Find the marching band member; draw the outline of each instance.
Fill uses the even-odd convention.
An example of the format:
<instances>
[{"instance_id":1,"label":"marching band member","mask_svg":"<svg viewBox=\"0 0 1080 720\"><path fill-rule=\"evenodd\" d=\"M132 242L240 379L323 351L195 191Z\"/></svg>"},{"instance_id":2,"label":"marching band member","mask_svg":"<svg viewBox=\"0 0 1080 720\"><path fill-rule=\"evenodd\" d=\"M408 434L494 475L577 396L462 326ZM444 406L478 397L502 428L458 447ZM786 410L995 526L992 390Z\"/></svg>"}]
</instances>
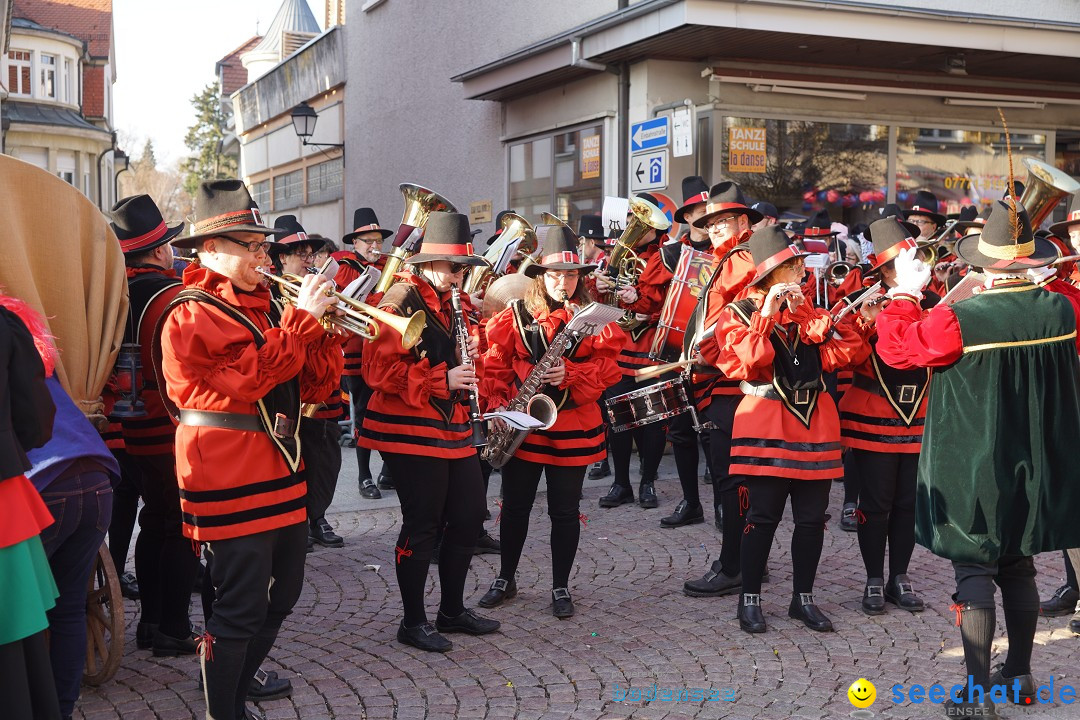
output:
<instances>
[{"instance_id":1,"label":"marching band member","mask_svg":"<svg viewBox=\"0 0 1080 720\"><path fill-rule=\"evenodd\" d=\"M459 213L435 212L428 219L421 251L406 260L412 271L399 273L399 279L382 297L380 308L406 318L421 310L427 319L421 342L410 350L403 350L400 333L381 323L378 337L363 347L363 378L372 391L357 444L380 453L394 475L401 504L402 524L395 549L395 567L405 615L397 632L397 641L428 651L447 652L453 644L440 633L462 632L478 636L497 631L501 624L466 609L463 603L464 586L477 538L481 535L485 502L482 474L469 423L468 405L462 403L464 394L474 390L482 373L476 327L469 325L471 364L462 362L456 353L450 288L462 285L466 268L486 262L473 254L468 217ZM438 525L445 522L438 565L441 590L440 608L434 626L428 622L424 606L424 590ZM463 292L460 302L471 313L471 305Z\"/></svg>"},{"instance_id":2,"label":"marching band member","mask_svg":"<svg viewBox=\"0 0 1080 720\"><path fill-rule=\"evenodd\" d=\"M719 333L714 333L714 338L701 343L700 351L706 371L696 370L691 377L698 414L712 424L709 434L714 498L718 498L723 520L721 554L702 578L684 583L684 592L691 597L708 597L726 595L737 591L741 586L741 544L743 536L743 520L739 497L739 477L729 471L732 434L736 410L742 397L738 382L717 372L723 340ZM760 213L746 206L742 191L735 182L724 181L711 187L705 214L691 223L707 230L715 259L713 272L697 308L704 318L703 329L715 327L725 306L737 298L755 277L756 267L747 244L750 234L750 227L763 219Z\"/></svg>"},{"instance_id":3,"label":"marching band member","mask_svg":"<svg viewBox=\"0 0 1080 720\"><path fill-rule=\"evenodd\" d=\"M608 493L599 499L599 507L610 508L634 502L634 494L630 484L630 465L633 446L637 446L642 468L639 484L638 503L642 508L651 509L659 507L654 486L666 443L663 424L652 423L618 433L611 432L608 437L615 477ZM637 384L633 373L638 369L656 364L649 356L656 330L659 311L645 317L642 313L634 326L625 330L628 339L617 360L623 374L622 380L608 390L607 396L612 397L637 389ZM634 250L640 260L649 263L666 240L667 235L649 228ZM616 281L605 272L594 273L596 289L600 294L614 291ZM633 286L627 285L618 290L618 305L626 309L637 296ZM654 197L642 192L638 197L654 205L658 204Z\"/></svg>"},{"instance_id":4,"label":"marching band member","mask_svg":"<svg viewBox=\"0 0 1080 720\"><path fill-rule=\"evenodd\" d=\"M625 340L625 332L611 324L599 335L585 337L545 374L545 394L555 402L559 413L551 429L532 432L503 469L503 501L501 525L502 560L499 575L479 603L481 607L495 607L517 594L515 574L528 531L529 519L541 474L546 476L548 512L551 519L552 607L554 617L567 618L575 613L568 584L579 541L579 502L586 468L604 455L604 428L597 402L602 392L622 377L616 358ZM490 407L502 408L508 405L556 335L569 320L574 306L584 306L591 301L582 276L596 267L582 262L577 253L578 240L566 227L552 225L535 228L547 255L541 261L526 268L525 274L536 279L523 300L516 300L487 324L488 349L484 364L485 376L481 393Z\"/></svg>"},{"instance_id":5,"label":"marching band member","mask_svg":"<svg viewBox=\"0 0 1080 720\"><path fill-rule=\"evenodd\" d=\"M612 241L605 232L602 216L594 214L585 214L580 217L578 231L584 254L581 261L599 267L603 267L607 257L606 249L610 248ZM611 442L605 441L605 454L603 459L593 464L588 473L589 479L597 479L611 476L611 471L607 453ZM581 280L590 294L596 295L595 277L590 275ZM602 418L606 429L606 437L610 439L610 430L607 426L604 404L605 393L598 401Z\"/></svg>"},{"instance_id":6,"label":"marching band member","mask_svg":"<svg viewBox=\"0 0 1080 720\"><path fill-rule=\"evenodd\" d=\"M380 226L374 210L368 206L354 210L353 230L342 237L342 243L354 246L351 252L344 251L337 256L339 263L338 275L334 278L338 290L342 291L368 267L373 266L382 272L386 258L379 253L383 241L395 233L391 230ZM363 348L366 341L361 337L353 336L344 344L345 362L343 377L349 396L354 427L358 429L362 424L364 414L371 392L363 380L361 362ZM361 497L367 499L381 499L380 487L372 477L370 469L370 449L357 444L355 449L358 466L358 483ZM387 489L392 489L392 482L381 473L379 479ZM376 302L376 298L371 298L368 304Z\"/></svg>"},{"instance_id":7,"label":"marching band member","mask_svg":"<svg viewBox=\"0 0 1080 720\"><path fill-rule=\"evenodd\" d=\"M203 182L196 195L194 234L173 239L173 247L196 248L199 260L184 271L185 288L164 311L155 343L155 357L168 402L180 408L176 442L176 460L185 535L204 544L209 559L208 574L216 594L201 652L208 718L222 720L245 716L244 701L257 669L274 644L279 628L299 596L303 582L306 534L305 482L298 427L301 401L318 402L329 396L339 376L342 364L340 338L327 333L318 321L336 299L326 293L332 284L313 277L304 278L295 303L276 315L258 267L267 265L268 228L243 183L237 179Z\"/></svg>"},{"instance_id":8,"label":"marching band member","mask_svg":"<svg viewBox=\"0 0 1080 720\"><path fill-rule=\"evenodd\" d=\"M861 607L867 615L884 614L886 600L911 613L923 610L924 602L915 595L907 572L914 545L916 475L926 408L925 400L929 382L929 370L922 368L899 370L888 367L877 353L875 320L881 308L880 304L863 304L857 324L867 344L867 356L856 368L853 385L840 400L841 442L849 456L852 471L859 481L857 529L860 549L867 575ZM883 289L896 287L895 259L901 250L918 247L916 241L898 221L891 217L875 221L868 229L877 263L869 272L880 276ZM885 583L884 566L886 543L889 549L889 576Z\"/></svg>"},{"instance_id":9,"label":"marching band member","mask_svg":"<svg viewBox=\"0 0 1080 720\"><path fill-rule=\"evenodd\" d=\"M788 614L815 631L832 631L832 624L814 602L812 592L823 543L825 515L832 481L842 476L839 420L834 402L824 388L822 373L852 363L863 349L863 341L850 323L834 325L827 311L813 307L802 294L803 258L809 254L799 239L791 240L775 225L754 233L749 244L757 270L744 298L729 305L718 320L717 337L723 343L718 364L726 377L739 380L743 396L734 420L729 473L740 478L749 491L749 507L741 550L742 590L737 614L741 629L754 634L767 630L760 606L761 585L776 528L789 496L795 525L791 541L794 589Z\"/></svg>"},{"instance_id":10,"label":"marching band member","mask_svg":"<svg viewBox=\"0 0 1080 720\"><path fill-rule=\"evenodd\" d=\"M1049 225L1049 230L1053 235L1062 239L1068 244L1069 250L1068 254L1080 253L1080 193L1075 193L1071 198L1066 220ZM1072 273L1061 273L1062 279L1076 286L1080 286L1080 274L1074 262Z\"/></svg>"},{"instance_id":11,"label":"marching band member","mask_svg":"<svg viewBox=\"0 0 1080 720\"><path fill-rule=\"evenodd\" d=\"M1080 439L1080 398L1077 387L1078 364L1076 315L1065 296L1041 290L1029 281L1025 271L1052 263L1058 255L1048 243L1034 237L1026 210L1016 200L995 202L981 234L963 237L954 248L959 257L987 274L983 292L949 306L937 306L923 318L918 299L931 271L907 249L896 258L896 287L889 292L894 299L877 318L879 356L896 368L933 367L916 495L916 542L953 562L957 586L953 604L961 630L966 668L972 684L959 708L951 699L946 707L949 713L995 715L994 704L986 695L992 685L1019 683L1019 701L1030 702L1036 691L1030 663L1039 610L1033 554L1080 546L1080 526L1070 512L1080 500L1074 479L1072 454ZM1004 665L991 674L991 646L995 633L995 583L1001 590L1009 648Z\"/></svg>"}]
</instances>

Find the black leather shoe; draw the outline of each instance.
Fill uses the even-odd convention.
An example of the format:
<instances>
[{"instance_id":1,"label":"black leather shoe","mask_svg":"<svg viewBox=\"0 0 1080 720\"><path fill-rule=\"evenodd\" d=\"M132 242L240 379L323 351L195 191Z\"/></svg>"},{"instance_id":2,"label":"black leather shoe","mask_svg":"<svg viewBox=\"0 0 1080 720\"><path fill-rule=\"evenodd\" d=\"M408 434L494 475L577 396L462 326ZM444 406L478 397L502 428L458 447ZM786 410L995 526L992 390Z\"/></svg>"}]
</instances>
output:
<instances>
[{"instance_id":1,"label":"black leather shoe","mask_svg":"<svg viewBox=\"0 0 1080 720\"><path fill-rule=\"evenodd\" d=\"M384 467L384 469L380 471L377 484L378 488L384 490L395 490L396 488L393 479Z\"/></svg>"},{"instance_id":2,"label":"black leather shoe","mask_svg":"<svg viewBox=\"0 0 1080 720\"><path fill-rule=\"evenodd\" d=\"M1056 617L1068 615L1073 612L1080 598L1080 592L1066 584L1058 588L1052 596L1047 600L1040 603L1040 611L1042 615L1049 617Z\"/></svg>"},{"instance_id":3,"label":"black leather shoe","mask_svg":"<svg viewBox=\"0 0 1080 720\"><path fill-rule=\"evenodd\" d=\"M368 478L360 483L360 496L366 499L381 499L382 495L378 487L373 479Z\"/></svg>"},{"instance_id":4,"label":"black leather shoe","mask_svg":"<svg viewBox=\"0 0 1080 720\"><path fill-rule=\"evenodd\" d=\"M137 624L136 637L136 648L142 650L151 649L153 645L153 638L159 624L154 623L145 623L141 622Z\"/></svg>"},{"instance_id":5,"label":"black leather shoe","mask_svg":"<svg viewBox=\"0 0 1080 720\"><path fill-rule=\"evenodd\" d=\"M599 479L611 476L609 460L605 459L604 460L593 464L588 473L589 479Z\"/></svg>"},{"instance_id":6,"label":"black leather shoe","mask_svg":"<svg viewBox=\"0 0 1080 720\"><path fill-rule=\"evenodd\" d=\"M496 578L492 583L490 588L482 597L478 602L478 606L489 609L500 605L507 600L516 597L517 593L516 581L512 580L508 581L502 578Z\"/></svg>"},{"instance_id":7,"label":"black leather shoe","mask_svg":"<svg viewBox=\"0 0 1080 720\"><path fill-rule=\"evenodd\" d=\"M884 594L886 600L909 612L921 612L924 608L924 603L914 592L909 578L905 573L897 576L885 587Z\"/></svg>"},{"instance_id":8,"label":"black leather shoe","mask_svg":"<svg viewBox=\"0 0 1080 720\"><path fill-rule=\"evenodd\" d=\"M880 615L885 613L884 582L883 578L872 578L867 580L862 601L862 609L865 614L870 615Z\"/></svg>"},{"instance_id":9,"label":"black leather shoe","mask_svg":"<svg viewBox=\"0 0 1080 720\"><path fill-rule=\"evenodd\" d=\"M993 702L989 700L982 702L969 702L956 703L950 699L944 703L946 717L954 718L973 718L979 720L998 720L1001 716L997 714L995 706Z\"/></svg>"},{"instance_id":10,"label":"black leather shoe","mask_svg":"<svg viewBox=\"0 0 1080 720\"><path fill-rule=\"evenodd\" d=\"M310 534L314 542L325 547L338 548L343 547L345 541L340 536L336 534L328 522L323 518L317 518L311 525L310 530Z\"/></svg>"},{"instance_id":11,"label":"black leather shoe","mask_svg":"<svg viewBox=\"0 0 1080 720\"><path fill-rule=\"evenodd\" d=\"M552 612L554 617L562 619L568 618L574 615L575 609L569 592L567 588L557 588L552 591L553 602L552 605Z\"/></svg>"},{"instance_id":12,"label":"black leather shoe","mask_svg":"<svg viewBox=\"0 0 1080 720\"><path fill-rule=\"evenodd\" d=\"M737 613L740 628L746 632L755 634L766 632L767 628L760 606L760 594L740 594L740 598Z\"/></svg>"},{"instance_id":13,"label":"black leather shoe","mask_svg":"<svg viewBox=\"0 0 1080 720\"><path fill-rule=\"evenodd\" d=\"M176 638L162 633L159 628L154 631L152 642L152 652L155 657L173 657L185 655L196 655L196 635L190 633L187 637Z\"/></svg>"},{"instance_id":14,"label":"black leather shoe","mask_svg":"<svg viewBox=\"0 0 1080 720\"><path fill-rule=\"evenodd\" d=\"M693 597L717 597L731 594L740 590L742 585L741 573L731 577L722 572L721 562L717 560L712 565L710 570L701 579L684 582L684 594Z\"/></svg>"},{"instance_id":15,"label":"black leather shoe","mask_svg":"<svg viewBox=\"0 0 1080 720\"><path fill-rule=\"evenodd\" d=\"M698 503L694 505L690 505L688 501L682 500L676 507L672 514L661 519L660 526L664 528L672 528L701 523L704 523L702 506Z\"/></svg>"},{"instance_id":16,"label":"black leather shoe","mask_svg":"<svg viewBox=\"0 0 1080 720\"><path fill-rule=\"evenodd\" d=\"M279 678L277 671L264 672L260 667L253 677L247 693L247 699L256 702L275 700L291 696L293 690L290 679Z\"/></svg>"},{"instance_id":17,"label":"black leather shoe","mask_svg":"<svg viewBox=\"0 0 1080 720\"><path fill-rule=\"evenodd\" d=\"M452 649L453 645L451 641L442 636L431 623L425 623L411 628L405 628L403 624L399 626L397 633L397 640L402 643L429 652L446 652Z\"/></svg>"},{"instance_id":18,"label":"black leather shoe","mask_svg":"<svg viewBox=\"0 0 1080 720\"><path fill-rule=\"evenodd\" d=\"M314 550L314 541L310 533L310 527L309 529L309 533L307 537L306 549L306 553L312 553Z\"/></svg>"},{"instance_id":19,"label":"black leather shoe","mask_svg":"<svg viewBox=\"0 0 1080 720\"><path fill-rule=\"evenodd\" d=\"M1002 685L1006 687L1006 694L1008 701L1021 705L1034 705L1036 694L1036 685L1033 675L1029 673L1007 678L1003 673L1004 665L1000 663L991 675L989 681L989 686ZM1018 695L1014 695L1014 683L1019 679L1019 686Z\"/></svg>"},{"instance_id":20,"label":"black leather shoe","mask_svg":"<svg viewBox=\"0 0 1080 720\"><path fill-rule=\"evenodd\" d=\"M121 593L124 598L132 600L140 600L140 593L136 577L132 572L124 572L119 579L121 589Z\"/></svg>"},{"instance_id":21,"label":"black leather shoe","mask_svg":"<svg viewBox=\"0 0 1080 720\"><path fill-rule=\"evenodd\" d=\"M243 716L242 716L241 720L266 720L266 716L260 711L254 708L249 707L245 707Z\"/></svg>"},{"instance_id":22,"label":"black leather shoe","mask_svg":"<svg viewBox=\"0 0 1080 720\"><path fill-rule=\"evenodd\" d=\"M1069 623L1069 630L1075 634L1080 635L1080 605L1078 605L1078 609L1071 619Z\"/></svg>"},{"instance_id":23,"label":"black leather shoe","mask_svg":"<svg viewBox=\"0 0 1080 720\"><path fill-rule=\"evenodd\" d=\"M436 619L435 626L438 631L444 633L453 633L458 632L473 635L484 635L498 631L501 626L499 621L479 616L472 609L467 609L458 616L451 618L439 611Z\"/></svg>"},{"instance_id":24,"label":"black leather shoe","mask_svg":"<svg viewBox=\"0 0 1080 720\"><path fill-rule=\"evenodd\" d=\"M843 507L840 525L841 529L848 532L856 532L858 528L858 522L856 514L857 507L857 503L846 503Z\"/></svg>"},{"instance_id":25,"label":"black leather shoe","mask_svg":"<svg viewBox=\"0 0 1080 720\"><path fill-rule=\"evenodd\" d=\"M603 508L613 508L625 504L634 503L634 496L631 488L613 484L608 493L599 499L599 506Z\"/></svg>"},{"instance_id":26,"label":"black leather shoe","mask_svg":"<svg viewBox=\"0 0 1080 720\"><path fill-rule=\"evenodd\" d=\"M702 476L702 484L707 486L711 486L713 482L713 479L711 474L707 469Z\"/></svg>"},{"instance_id":27,"label":"black leather shoe","mask_svg":"<svg viewBox=\"0 0 1080 720\"><path fill-rule=\"evenodd\" d=\"M831 622L820 610L815 604L811 593L798 593L793 596L789 610L789 617L799 620L812 630L819 632L833 632L833 626Z\"/></svg>"},{"instance_id":28,"label":"black leather shoe","mask_svg":"<svg viewBox=\"0 0 1080 720\"><path fill-rule=\"evenodd\" d=\"M640 507L644 509L653 509L658 507L658 499L655 493L654 488L653 481L642 481L639 485L639 490L638 499Z\"/></svg>"},{"instance_id":29,"label":"black leather shoe","mask_svg":"<svg viewBox=\"0 0 1080 720\"><path fill-rule=\"evenodd\" d=\"M501 554L501 543L489 534L489 533L484 532L477 541L474 551L474 555L487 554Z\"/></svg>"}]
</instances>

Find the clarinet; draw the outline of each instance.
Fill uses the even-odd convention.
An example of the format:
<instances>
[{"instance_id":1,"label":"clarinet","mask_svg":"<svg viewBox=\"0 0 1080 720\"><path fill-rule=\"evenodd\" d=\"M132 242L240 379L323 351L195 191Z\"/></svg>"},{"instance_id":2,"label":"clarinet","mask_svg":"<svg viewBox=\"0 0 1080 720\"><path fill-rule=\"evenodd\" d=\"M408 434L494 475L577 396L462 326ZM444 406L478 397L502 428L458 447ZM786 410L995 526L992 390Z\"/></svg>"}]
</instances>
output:
<instances>
[{"instance_id":1,"label":"clarinet","mask_svg":"<svg viewBox=\"0 0 1080 720\"><path fill-rule=\"evenodd\" d=\"M461 304L459 287L453 286L451 290L451 303L454 315L455 333L459 352L461 356L462 364L473 365L473 361L468 351L468 330ZM487 444L485 422L479 408L477 391L473 389L468 393L470 412L470 421L472 432L472 447L485 447Z\"/></svg>"}]
</instances>

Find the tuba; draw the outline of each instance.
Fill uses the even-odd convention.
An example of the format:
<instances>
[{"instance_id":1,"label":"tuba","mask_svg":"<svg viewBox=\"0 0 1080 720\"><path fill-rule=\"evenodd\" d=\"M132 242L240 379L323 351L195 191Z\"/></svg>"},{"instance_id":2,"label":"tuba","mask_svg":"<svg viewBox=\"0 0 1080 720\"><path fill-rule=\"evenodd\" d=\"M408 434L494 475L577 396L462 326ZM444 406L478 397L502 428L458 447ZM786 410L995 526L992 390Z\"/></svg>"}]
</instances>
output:
<instances>
[{"instance_id":1,"label":"tuba","mask_svg":"<svg viewBox=\"0 0 1080 720\"><path fill-rule=\"evenodd\" d=\"M1025 189L1019 201L1028 212L1033 230L1037 229L1064 197L1080 192L1080 184L1066 173L1044 162L1028 157L1022 161L1029 171L1025 183Z\"/></svg>"},{"instance_id":2,"label":"tuba","mask_svg":"<svg viewBox=\"0 0 1080 720\"><path fill-rule=\"evenodd\" d=\"M631 196L629 203L630 218L625 229L617 240L608 259L607 273L615 280L616 288L636 283L645 266L645 262L635 253L648 232L652 230L663 231L668 229L671 224L662 210L645 200ZM607 304L617 304L616 292L612 292L607 300Z\"/></svg>"},{"instance_id":3,"label":"tuba","mask_svg":"<svg viewBox=\"0 0 1080 720\"><path fill-rule=\"evenodd\" d=\"M517 256L523 257L522 268L532 261L532 256L537 247L537 237L532 227L522 216L512 213L506 213L501 223L501 231L497 238L488 248L483 257L489 261L490 265L481 265L473 267L463 285L464 292L472 295L484 290L493 280L506 274L510 260ZM512 245L516 245L515 252L504 259L505 250ZM504 265L499 267L500 260L504 260Z\"/></svg>"},{"instance_id":4,"label":"tuba","mask_svg":"<svg viewBox=\"0 0 1080 720\"><path fill-rule=\"evenodd\" d=\"M421 240L426 223L431 212L456 212L455 206L438 193L414 184L404 183L398 186L404 196L405 207L401 223L392 243L392 251L387 254L385 265L378 283L373 291L383 293L393 284L395 277L405 259L416 252Z\"/></svg>"},{"instance_id":5,"label":"tuba","mask_svg":"<svg viewBox=\"0 0 1080 720\"><path fill-rule=\"evenodd\" d=\"M362 337L367 340L374 340L379 334L378 321L396 330L402 337L402 347L407 350L418 344L426 324L426 319L423 311L418 311L408 318L399 316L364 303L337 292L327 292L337 297L338 301L332 308L342 312L340 316L327 310L319 322L329 332L335 332L339 330ZM269 272L262 268L257 268L258 272L277 284L283 301L295 306L301 285L301 278L288 274L279 276Z\"/></svg>"}]
</instances>

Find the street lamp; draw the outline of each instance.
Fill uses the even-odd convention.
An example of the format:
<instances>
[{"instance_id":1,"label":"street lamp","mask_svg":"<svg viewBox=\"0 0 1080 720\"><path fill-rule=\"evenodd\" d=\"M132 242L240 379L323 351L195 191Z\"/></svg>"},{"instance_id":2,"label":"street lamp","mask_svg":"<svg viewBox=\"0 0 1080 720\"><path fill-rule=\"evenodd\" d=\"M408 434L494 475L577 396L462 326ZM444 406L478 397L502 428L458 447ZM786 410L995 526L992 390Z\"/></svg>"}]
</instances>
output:
<instances>
[{"instance_id":1,"label":"street lamp","mask_svg":"<svg viewBox=\"0 0 1080 720\"><path fill-rule=\"evenodd\" d=\"M119 200L118 185L118 178L119 174L129 169L129 156L121 149L117 148L113 154L113 160L115 173L114 176L114 203Z\"/></svg>"},{"instance_id":2,"label":"street lamp","mask_svg":"<svg viewBox=\"0 0 1080 720\"><path fill-rule=\"evenodd\" d=\"M308 140L314 132L318 117L317 112L305 100L298 105L294 107L290 115L296 135L301 139L304 146L330 147L344 148L344 143L315 143Z\"/></svg>"}]
</instances>

